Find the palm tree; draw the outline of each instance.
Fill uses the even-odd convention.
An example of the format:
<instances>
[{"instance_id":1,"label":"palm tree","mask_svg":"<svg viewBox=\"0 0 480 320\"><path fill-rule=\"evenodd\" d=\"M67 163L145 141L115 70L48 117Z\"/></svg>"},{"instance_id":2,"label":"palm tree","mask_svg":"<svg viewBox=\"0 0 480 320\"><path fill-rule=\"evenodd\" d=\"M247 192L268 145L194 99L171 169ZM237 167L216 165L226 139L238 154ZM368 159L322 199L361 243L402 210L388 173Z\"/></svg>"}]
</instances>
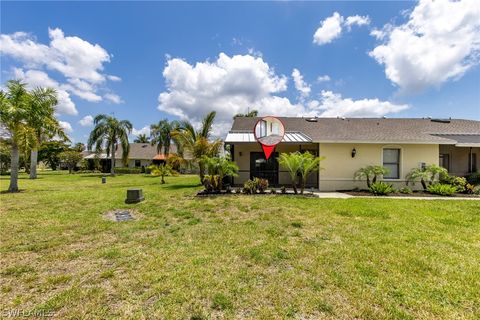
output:
<instances>
[{"instance_id":1,"label":"palm tree","mask_svg":"<svg viewBox=\"0 0 480 320\"><path fill-rule=\"evenodd\" d=\"M151 175L156 176L160 176L161 178L161 184L165 184L166 183L164 179L165 176L168 176L173 174L173 170L171 166L167 164L163 164L159 165L152 165L148 167L151 171Z\"/></svg>"},{"instance_id":2,"label":"palm tree","mask_svg":"<svg viewBox=\"0 0 480 320\"><path fill-rule=\"evenodd\" d=\"M221 140L217 139L213 141L209 141L213 123L217 112L213 111L208 113L202 121L202 125L199 130L195 130L193 126L190 122L186 121L181 122L177 130L173 131L172 136L184 149L190 151L194 159L199 164L199 171L200 181L202 184L205 173L205 164L203 160L204 155L210 157L217 156L222 144Z\"/></svg>"},{"instance_id":3,"label":"palm tree","mask_svg":"<svg viewBox=\"0 0 480 320\"><path fill-rule=\"evenodd\" d=\"M57 103L57 94L55 90L51 88L35 88L30 94L31 97L30 102L34 109L38 110L35 117L30 117L29 126L35 130L35 140L30 152L30 158L31 162L30 167L30 179L37 179L37 174L36 170L38 159L38 149L42 142L55 136L57 136L67 141L68 139L55 116L55 111L54 107Z\"/></svg>"},{"instance_id":4,"label":"palm tree","mask_svg":"<svg viewBox=\"0 0 480 320\"><path fill-rule=\"evenodd\" d=\"M208 171L209 176L213 177L218 175L218 191L222 190L223 178L226 176L231 176L235 177L239 175L237 173L239 169L237 164L226 157L212 157L204 156L203 161L205 164Z\"/></svg>"},{"instance_id":5,"label":"palm tree","mask_svg":"<svg viewBox=\"0 0 480 320\"><path fill-rule=\"evenodd\" d=\"M102 150L102 146L105 146L107 152L107 156L111 156L111 167L110 171L111 175L115 174L114 168L115 166L115 154L118 144L121 144L122 148L122 157L124 162L127 162L129 151L129 145L128 136L132 130L132 124L127 120L119 120L114 117L103 114L99 114L94 119L94 124L95 126L90 135L87 146L90 151L95 144L95 149L98 151Z\"/></svg>"},{"instance_id":6,"label":"palm tree","mask_svg":"<svg viewBox=\"0 0 480 320\"><path fill-rule=\"evenodd\" d=\"M411 182L414 185L417 180L421 180L420 181L424 190L427 190L427 184L432 185L435 181L436 178L440 178L448 175L448 171L444 168L437 165L432 164L427 166L424 168L415 168L410 171L406 176L407 184Z\"/></svg>"},{"instance_id":7,"label":"palm tree","mask_svg":"<svg viewBox=\"0 0 480 320\"><path fill-rule=\"evenodd\" d=\"M162 149L165 156L169 156L170 147L173 139L175 144L177 144L177 148L180 147L172 137L172 133L179 128L179 122L175 120L171 121L167 119L163 119L156 124L151 125L151 145L157 145L157 152L161 153Z\"/></svg>"},{"instance_id":8,"label":"palm tree","mask_svg":"<svg viewBox=\"0 0 480 320\"><path fill-rule=\"evenodd\" d=\"M286 153L281 153L278 159L279 164L283 167L289 172L292 183L292 186L295 194L297 194L298 193L297 188L297 176L302 166L302 157L300 153L298 152L288 154Z\"/></svg>"},{"instance_id":9,"label":"palm tree","mask_svg":"<svg viewBox=\"0 0 480 320\"><path fill-rule=\"evenodd\" d=\"M20 148L24 150L29 150L38 145L38 134L37 130L50 132L50 126L54 126L58 123L54 117L49 108L45 108L44 102L49 99L53 95L51 89L39 89L29 93L26 88L26 84L16 80L11 80L7 82L7 92L0 91L0 121L3 127L10 137L11 145L11 168L9 192L18 192L18 184L19 152ZM38 120L46 118L50 120L40 124ZM38 95L43 95L46 100L39 99ZM62 135L62 130L57 131ZM32 123L35 127L31 127Z\"/></svg>"},{"instance_id":10,"label":"palm tree","mask_svg":"<svg viewBox=\"0 0 480 320\"><path fill-rule=\"evenodd\" d=\"M301 179L301 192L299 193L303 194L308 176L312 173L316 172L323 169L319 166L320 162L321 161L325 159L325 157L317 157L310 153L311 152L306 152L301 154L302 157L302 161L301 166L299 172Z\"/></svg>"},{"instance_id":11,"label":"palm tree","mask_svg":"<svg viewBox=\"0 0 480 320\"><path fill-rule=\"evenodd\" d=\"M367 187L370 188L371 184L371 183L375 183L377 180L378 176L382 176L387 174L389 173L389 169L382 166L376 165L370 165L365 167L361 168L354 173L354 179L357 180L363 179L365 178L367 183Z\"/></svg>"},{"instance_id":12,"label":"palm tree","mask_svg":"<svg viewBox=\"0 0 480 320\"><path fill-rule=\"evenodd\" d=\"M139 134L135 140L133 141L136 143L148 143L150 142L148 136L145 134Z\"/></svg>"}]
</instances>

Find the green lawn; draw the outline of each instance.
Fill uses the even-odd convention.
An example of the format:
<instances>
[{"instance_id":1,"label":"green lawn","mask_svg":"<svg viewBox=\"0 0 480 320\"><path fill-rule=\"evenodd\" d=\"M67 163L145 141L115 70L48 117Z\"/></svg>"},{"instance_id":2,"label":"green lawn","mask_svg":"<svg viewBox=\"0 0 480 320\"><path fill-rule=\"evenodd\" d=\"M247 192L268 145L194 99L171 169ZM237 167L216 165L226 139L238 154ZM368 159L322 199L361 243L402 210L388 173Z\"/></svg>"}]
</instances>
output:
<instances>
[{"instance_id":1,"label":"green lawn","mask_svg":"<svg viewBox=\"0 0 480 320\"><path fill-rule=\"evenodd\" d=\"M321 199L286 196L240 196L196 198L198 178L193 176L167 177L167 185L160 185L159 178L138 175L108 176L108 183L102 186L99 176L49 173L32 182L23 175L20 181L21 194L0 194L0 311L15 309L54 311L58 318L191 319L229 318L250 319L295 318L300 319L336 318L351 319L447 319L460 318L471 319L480 318L480 201L467 201L368 199ZM117 223L104 219L101 213L118 208L135 208L141 217L138 221ZM143 203L131 205L124 204L126 188L141 185L146 198ZM0 190L8 188L7 177L2 177Z\"/></svg>"}]
</instances>

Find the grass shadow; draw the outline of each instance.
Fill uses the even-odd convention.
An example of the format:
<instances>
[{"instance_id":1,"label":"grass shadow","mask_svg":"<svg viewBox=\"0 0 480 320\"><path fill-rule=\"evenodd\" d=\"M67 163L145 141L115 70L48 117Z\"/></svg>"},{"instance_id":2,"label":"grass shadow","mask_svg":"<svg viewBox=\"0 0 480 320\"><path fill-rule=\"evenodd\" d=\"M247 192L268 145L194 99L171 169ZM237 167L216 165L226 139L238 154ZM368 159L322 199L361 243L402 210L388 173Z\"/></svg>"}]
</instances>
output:
<instances>
[{"instance_id":1,"label":"grass shadow","mask_svg":"<svg viewBox=\"0 0 480 320\"><path fill-rule=\"evenodd\" d=\"M0 194L13 194L22 193L26 192L26 189L21 189L15 192L11 192L7 190L4 190L0 191Z\"/></svg>"},{"instance_id":2,"label":"grass shadow","mask_svg":"<svg viewBox=\"0 0 480 320\"><path fill-rule=\"evenodd\" d=\"M167 184L163 186L165 187L163 188L171 190L187 189L196 188L201 186L201 184Z\"/></svg>"}]
</instances>

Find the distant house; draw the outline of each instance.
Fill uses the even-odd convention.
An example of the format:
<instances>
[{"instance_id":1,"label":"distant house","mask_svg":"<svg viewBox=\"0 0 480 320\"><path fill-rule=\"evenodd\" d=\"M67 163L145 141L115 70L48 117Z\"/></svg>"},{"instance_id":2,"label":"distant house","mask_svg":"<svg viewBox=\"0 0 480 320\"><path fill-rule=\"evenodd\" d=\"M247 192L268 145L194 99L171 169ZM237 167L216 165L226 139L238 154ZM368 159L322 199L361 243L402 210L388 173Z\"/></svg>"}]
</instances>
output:
<instances>
[{"instance_id":1,"label":"distant house","mask_svg":"<svg viewBox=\"0 0 480 320\"><path fill-rule=\"evenodd\" d=\"M352 189L356 187L364 188L366 183L352 179L356 170L369 165L381 165L388 168L390 172L382 178L397 187L405 186L405 176L411 169L431 164L435 164L445 167L452 175L463 176L479 170L480 144L480 121L466 120L358 118L278 118L283 122L285 129L283 140L278 144L272 157L266 161L260 144L255 140L254 127L261 118L236 117L224 143L229 146L232 158L240 168L239 176L234 179L234 184L241 184L254 177L262 177L268 179L271 185L290 185L289 173L279 166L276 158L282 152L308 151L316 155L327 157L321 163L322 171L318 174L312 174L307 185L324 191Z\"/></svg>"},{"instance_id":2,"label":"distant house","mask_svg":"<svg viewBox=\"0 0 480 320\"><path fill-rule=\"evenodd\" d=\"M153 163L159 164L166 161L166 156L162 153L157 153L157 147L153 146L148 143L130 143L130 147L127 165L124 164L122 158L122 148L119 144L115 153L115 167L143 168L147 167ZM96 157L100 160L100 164L103 172L109 172L111 163L110 158L105 152L97 155L91 151L88 155L84 156L93 166L93 162ZM173 143L170 147L170 154L177 153L177 148Z\"/></svg>"}]
</instances>

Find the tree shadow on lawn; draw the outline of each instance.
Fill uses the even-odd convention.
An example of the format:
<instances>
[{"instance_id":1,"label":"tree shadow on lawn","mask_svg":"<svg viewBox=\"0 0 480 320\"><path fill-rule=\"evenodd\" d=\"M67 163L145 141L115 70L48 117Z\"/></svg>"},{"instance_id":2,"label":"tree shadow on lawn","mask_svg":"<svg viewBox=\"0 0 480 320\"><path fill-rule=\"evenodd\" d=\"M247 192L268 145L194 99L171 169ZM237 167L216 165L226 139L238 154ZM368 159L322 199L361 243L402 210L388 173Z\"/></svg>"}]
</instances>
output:
<instances>
[{"instance_id":1,"label":"tree shadow on lawn","mask_svg":"<svg viewBox=\"0 0 480 320\"><path fill-rule=\"evenodd\" d=\"M173 190L186 189L197 188L203 185L199 184L168 184L168 181L164 186L165 189Z\"/></svg>"}]
</instances>

